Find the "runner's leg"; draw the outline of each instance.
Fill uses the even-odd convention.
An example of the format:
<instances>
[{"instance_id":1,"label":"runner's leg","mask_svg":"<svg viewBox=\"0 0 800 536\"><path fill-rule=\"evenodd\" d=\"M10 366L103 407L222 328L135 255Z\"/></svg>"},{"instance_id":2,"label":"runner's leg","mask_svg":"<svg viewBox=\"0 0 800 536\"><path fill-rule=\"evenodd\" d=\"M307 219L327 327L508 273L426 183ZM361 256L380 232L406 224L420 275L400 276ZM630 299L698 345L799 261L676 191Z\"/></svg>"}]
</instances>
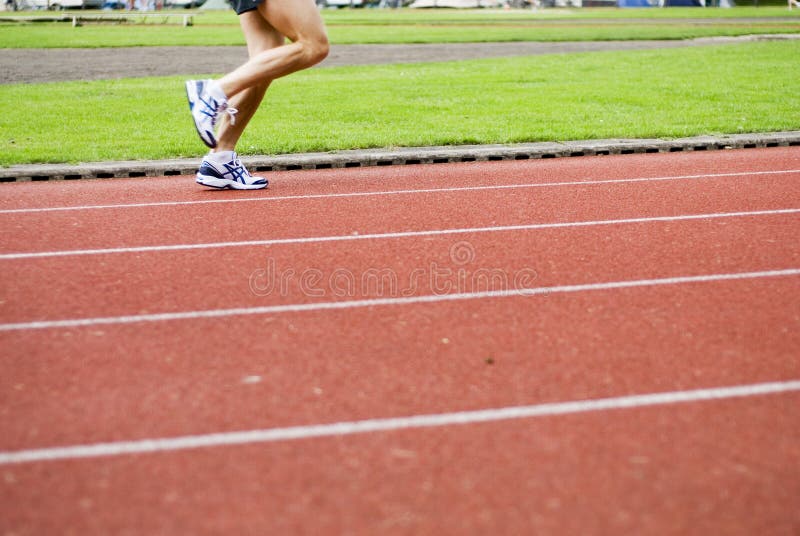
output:
<instances>
[{"instance_id":1,"label":"runner's leg","mask_svg":"<svg viewBox=\"0 0 800 536\"><path fill-rule=\"evenodd\" d=\"M292 43L261 51L250 58L246 63L217 81L218 85L229 99L248 88L270 82L275 79L311 66L321 61L328 55L329 46L322 19L314 0L266 0L258 6L257 11L275 30L289 39Z\"/></svg>"},{"instance_id":2,"label":"runner's leg","mask_svg":"<svg viewBox=\"0 0 800 536\"><path fill-rule=\"evenodd\" d=\"M268 80L259 84L250 87L236 94L229 100L229 104L239 111L236 115L235 124L231 125L227 114L223 114L220 120L220 128L217 136L218 142L217 151L235 150L235 147L245 128L257 110L271 81ZM240 14L239 18L241 27L246 39L249 57L253 58L261 53L283 45L285 40L284 36L268 23L262 14L257 9Z\"/></svg>"}]
</instances>

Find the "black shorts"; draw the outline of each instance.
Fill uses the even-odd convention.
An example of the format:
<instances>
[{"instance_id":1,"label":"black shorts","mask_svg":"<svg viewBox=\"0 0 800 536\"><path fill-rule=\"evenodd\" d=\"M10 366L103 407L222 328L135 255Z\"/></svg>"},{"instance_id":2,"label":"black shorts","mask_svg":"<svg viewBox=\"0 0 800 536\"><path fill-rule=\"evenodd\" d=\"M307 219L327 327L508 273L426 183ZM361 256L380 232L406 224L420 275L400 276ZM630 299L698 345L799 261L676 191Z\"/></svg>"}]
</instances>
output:
<instances>
[{"instance_id":1,"label":"black shorts","mask_svg":"<svg viewBox=\"0 0 800 536\"><path fill-rule=\"evenodd\" d=\"M240 15L245 12L257 9L258 5L262 3L265 0L228 0L231 5L237 14Z\"/></svg>"}]
</instances>

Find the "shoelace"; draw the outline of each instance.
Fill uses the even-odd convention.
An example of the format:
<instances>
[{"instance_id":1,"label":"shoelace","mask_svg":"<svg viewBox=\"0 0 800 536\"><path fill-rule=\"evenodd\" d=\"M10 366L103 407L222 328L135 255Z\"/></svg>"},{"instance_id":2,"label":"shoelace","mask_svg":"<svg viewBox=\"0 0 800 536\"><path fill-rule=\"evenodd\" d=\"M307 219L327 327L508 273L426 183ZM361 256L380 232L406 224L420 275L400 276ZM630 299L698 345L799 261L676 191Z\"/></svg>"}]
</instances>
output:
<instances>
[{"instance_id":1,"label":"shoelace","mask_svg":"<svg viewBox=\"0 0 800 536\"><path fill-rule=\"evenodd\" d=\"M227 103L220 103L217 107L215 112L211 119L212 127L215 127L220 113L224 111L228 113L231 126L235 124L235 117L238 112L237 108L227 105ZM212 100L215 105L216 101Z\"/></svg>"},{"instance_id":2,"label":"shoelace","mask_svg":"<svg viewBox=\"0 0 800 536\"><path fill-rule=\"evenodd\" d=\"M235 116L238 112L238 109L230 106L225 106L224 110L229 114L230 125L234 125L235 123Z\"/></svg>"},{"instance_id":3,"label":"shoelace","mask_svg":"<svg viewBox=\"0 0 800 536\"><path fill-rule=\"evenodd\" d=\"M243 176L249 179L251 176L249 172L243 165L238 157L233 160L233 162L235 167L237 168L241 168L242 172L242 176Z\"/></svg>"}]
</instances>

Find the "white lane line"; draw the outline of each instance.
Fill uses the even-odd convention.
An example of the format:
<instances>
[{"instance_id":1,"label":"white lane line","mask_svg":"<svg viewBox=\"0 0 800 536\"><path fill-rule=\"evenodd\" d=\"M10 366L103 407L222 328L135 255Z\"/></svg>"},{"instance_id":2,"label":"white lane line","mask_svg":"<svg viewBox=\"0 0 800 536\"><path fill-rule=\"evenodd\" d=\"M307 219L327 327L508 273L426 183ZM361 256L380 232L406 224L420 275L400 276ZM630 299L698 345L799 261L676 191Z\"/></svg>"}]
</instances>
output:
<instances>
[{"instance_id":1,"label":"white lane line","mask_svg":"<svg viewBox=\"0 0 800 536\"><path fill-rule=\"evenodd\" d=\"M215 433L209 434L102 443L0 452L0 465L165 452L192 449L309 439L411 429L466 425L508 420L524 419L601 411L629 409L696 402L703 402L795 392L800 390L800 380L792 380L764 383L644 394L604 398L496 408L480 410L339 422L335 423Z\"/></svg>"},{"instance_id":2,"label":"white lane line","mask_svg":"<svg viewBox=\"0 0 800 536\"><path fill-rule=\"evenodd\" d=\"M744 172L633 178L580 181L581 180L544 183L478 186L468 187L456 187L392 190L369 192L361 192L299 195L295 196L255 197L232 199L224 199L117 204L50 207L38 207L0 210L0 214L15 214L66 211L108 209L154 207L253 202L268 202L272 201L380 196L491 190L576 186L661 181L748 176L759 176L800 173L800 168L791 170L757 171Z\"/></svg>"},{"instance_id":3,"label":"white lane line","mask_svg":"<svg viewBox=\"0 0 800 536\"><path fill-rule=\"evenodd\" d=\"M304 303L223 309L219 309L89 318L38 321L0 324L0 332L40 329L73 328L101 325L205 319L247 315L267 315L326 310L336 310L382 306L395 306L413 304L513 297L527 297L544 294L565 293L683 284L793 276L800 275L800 268L778 270L702 275L568 285L478 292L424 295L420 296Z\"/></svg>"},{"instance_id":4,"label":"white lane line","mask_svg":"<svg viewBox=\"0 0 800 536\"><path fill-rule=\"evenodd\" d=\"M379 239L390 239L457 234L530 230L558 228L587 227L591 226L712 219L794 214L800 212L800 208L770 210L649 217L571 222L547 223L486 227L381 233L357 235L343 235L223 242L192 244L178 244L155 246L145 246L93 249L50 251L0 254L0 260L12 260L53 257L173 251L235 247L270 246L275 245Z\"/></svg>"}]
</instances>

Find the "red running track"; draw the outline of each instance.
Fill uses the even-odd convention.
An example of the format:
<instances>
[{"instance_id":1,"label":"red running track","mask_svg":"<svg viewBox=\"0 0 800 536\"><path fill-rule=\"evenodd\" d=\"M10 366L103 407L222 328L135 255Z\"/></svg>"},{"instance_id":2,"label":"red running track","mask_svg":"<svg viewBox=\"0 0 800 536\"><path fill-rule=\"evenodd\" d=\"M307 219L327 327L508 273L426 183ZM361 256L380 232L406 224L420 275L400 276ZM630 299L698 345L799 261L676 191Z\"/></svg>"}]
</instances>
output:
<instances>
[{"instance_id":1,"label":"red running track","mask_svg":"<svg viewBox=\"0 0 800 536\"><path fill-rule=\"evenodd\" d=\"M0 534L81 533L337 534L746 533L790 534L800 529L800 394L800 238L800 149L776 149L272 174L268 192L207 192L185 178L14 184L0 188L2 292L0 304ZM526 296L509 292L521 287L550 291ZM655 403L635 396L661 393ZM511 418L494 411L514 407Z\"/></svg>"}]
</instances>

